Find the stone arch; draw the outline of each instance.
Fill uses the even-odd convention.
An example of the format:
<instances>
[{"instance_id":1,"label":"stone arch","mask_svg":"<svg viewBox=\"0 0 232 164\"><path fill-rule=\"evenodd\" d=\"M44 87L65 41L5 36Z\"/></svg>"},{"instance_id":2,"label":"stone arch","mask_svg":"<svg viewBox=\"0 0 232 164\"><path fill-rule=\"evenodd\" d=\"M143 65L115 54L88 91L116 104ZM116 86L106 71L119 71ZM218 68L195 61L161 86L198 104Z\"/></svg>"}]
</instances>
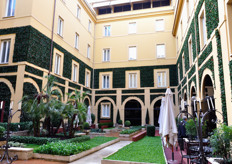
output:
<instances>
[{"instance_id":1,"label":"stone arch","mask_svg":"<svg viewBox=\"0 0 232 164\"><path fill-rule=\"evenodd\" d=\"M141 107L141 109L145 108L144 104L140 98L136 97L128 97L127 100L126 98L122 104L122 108L124 109L127 102L131 100L136 100L140 103Z\"/></svg>"},{"instance_id":2,"label":"stone arch","mask_svg":"<svg viewBox=\"0 0 232 164\"><path fill-rule=\"evenodd\" d=\"M57 86L53 86L55 87L52 87L51 91L52 91L56 90L60 93L62 102L63 102L64 98L62 90L58 87Z\"/></svg>"},{"instance_id":3,"label":"stone arch","mask_svg":"<svg viewBox=\"0 0 232 164\"><path fill-rule=\"evenodd\" d=\"M83 102L85 102L87 100L89 104L90 107L91 105L91 101L89 97L90 96L86 96L83 98ZM87 106L88 106L88 105L87 104Z\"/></svg>"},{"instance_id":4,"label":"stone arch","mask_svg":"<svg viewBox=\"0 0 232 164\"><path fill-rule=\"evenodd\" d=\"M11 99L13 99L14 93L14 89L10 81L4 78L0 78L0 82L1 82L5 83L8 87L11 93Z\"/></svg>"},{"instance_id":5,"label":"stone arch","mask_svg":"<svg viewBox=\"0 0 232 164\"><path fill-rule=\"evenodd\" d=\"M157 102L160 100L162 101L162 97L164 96L158 96L160 97L156 97L152 102L150 106L150 111L149 111L151 114L151 122L152 120L151 124L154 125L155 123L154 118L155 120L154 115L154 106L156 103Z\"/></svg>"},{"instance_id":6,"label":"stone arch","mask_svg":"<svg viewBox=\"0 0 232 164\"><path fill-rule=\"evenodd\" d=\"M200 90L200 94L201 98L200 96L201 100L204 96L203 95L204 91L203 93L204 85L204 81L206 76L208 75L211 79L214 90L215 90L215 85L212 71L209 69L207 68L203 71L202 76L200 83L201 85L199 86L201 86Z\"/></svg>"},{"instance_id":7,"label":"stone arch","mask_svg":"<svg viewBox=\"0 0 232 164\"><path fill-rule=\"evenodd\" d=\"M24 83L31 83L36 89L38 93L40 93L40 89L38 85L33 79L29 78L25 78L24 81Z\"/></svg>"},{"instance_id":8,"label":"stone arch","mask_svg":"<svg viewBox=\"0 0 232 164\"><path fill-rule=\"evenodd\" d=\"M156 102L163 99L161 98L164 96L160 96L156 98L152 101L152 102L150 106L150 109L152 109Z\"/></svg>"}]
</instances>

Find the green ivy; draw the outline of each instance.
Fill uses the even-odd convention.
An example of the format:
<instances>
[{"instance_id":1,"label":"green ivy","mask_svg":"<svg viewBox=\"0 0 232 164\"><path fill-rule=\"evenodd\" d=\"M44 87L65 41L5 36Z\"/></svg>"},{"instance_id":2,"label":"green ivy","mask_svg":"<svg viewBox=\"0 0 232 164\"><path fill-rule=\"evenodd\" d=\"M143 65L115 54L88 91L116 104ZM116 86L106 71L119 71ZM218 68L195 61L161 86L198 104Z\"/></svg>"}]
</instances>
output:
<instances>
[{"instance_id":1,"label":"green ivy","mask_svg":"<svg viewBox=\"0 0 232 164\"><path fill-rule=\"evenodd\" d=\"M100 91L96 91L95 94L116 94L116 90L98 90Z\"/></svg>"},{"instance_id":2,"label":"green ivy","mask_svg":"<svg viewBox=\"0 0 232 164\"><path fill-rule=\"evenodd\" d=\"M225 86L224 79L223 62L222 57L222 53L221 40L220 35L218 30L216 30L215 35L216 35L217 47L217 52L218 62L219 74L220 80L221 96L222 105L223 119L225 124L228 124L227 114L226 99Z\"/></svg>"},{"instance_id":3,"label":"green ivy","mask_svg":"<svg viewBox=\"0 0 232 164\"><path fill-rule=\"evenodd\" d=\"M129 97L135 97L139 98L144 104L144 95L123 95L122 98L122 102L125 102L123 101Z\"/></svg>"},{"instance_id":4,"label":"green ivy","mask_svg":"<svg viewBox=\"0 0 232 164\"><path fill-rule=\"evenodd\" d=\"M150 105L153 101L153 100L157 98L158 97L166 95L164 94L160 94L158 95L150 95Z\"/></svg>"},{"instance_id":5,"label":"green ivy","mask_svg":"<svg viewBox=\"0 0 232 164\"><path fill-rule=\"evenodd\" d=\"M230 74L231 86L231 93L232 91L232 59L230 62L230 66L229 64L230 68Z\"/></svg>"},{"instance_id":6,"label":"green ivy","mask_svg":"<svg viewBox=\"0 0 232 164\"><path fill-rule=\"evenodd\" d=\"M112 99L116 105L116 96L107 96L107 97ZM101 98L106 96L95 96L95 102L96 102Z\"/></svg>"},{"instance_id":7,"label":"green ivy","mask_svg":"<svg viewBox=\"0 0 232 164\"><path fill-rule=\"evenodd\" d=\"M187 79L186 76L182 82L182 85L183 87L186 83Z\"/></svg>"},{"instance_id":8,"label":"green ivy","mask_svg":"<svg viewBox=\"0 0 232 164\"><path fill-rule=\"evenodd\" d=\"M142 89L139 89L135 90L122 90L123 95L125 93L144 93L144 90Z\"/></svg>"},{"instance_id":9,"label":"green ivy","mask_svg":"<svg viewBox=\"0 0 232 164\"><path fill-rule=\"evenodd\" d=\"M24 75L25 78L30 78L33 79L37 84L39 86L40 92L42 90L42 80L36 78L28 75ZM31 90L28 88L28 90ZM30 91L29 91L30 92Z\"/></svg>"},{"instance_id":10,"label":"green ivy","mask_svg":"<svg viewBox=\"0 0 232 164\"><path fill-rule=\"evenodd\" d=\"M181 83L178 87L178 93L180 91L182 86L181 87Z\"/></svg>"},{"instance_id":11,"label":"green ivy","mask_svg":"<svg viewBox=\"0 0 232 164\"><path fill-rule=\"evenodd\" d=\"M37 75L41 77L43 77L43 71L41 71L37 69L30 66L26 65L25 70L26 72L31 73L35 75Z\"/></svg>"},{"instance_id":12,"label":"green ivy","mask_svg":"<svg viewBox=\"0 0 232 164\"><path fill-rule=\"evenodd\" d=\"M188 74L188 78L191 78L194 73L195 75L196 69L195 65L193 65Z\"/></svg>"},{"instance_id":13,"label":"green ivy","mask_svg":"<svg viewBox=\"0 0 232 164\"><path fill-rule=\"evenodd\" d=\"M196 75L194 76L190 79L188 83L189 89L189 94L191 92L190 90L191 88L190 87L192 86L190 86L193 81L195 85L195 87L196 87L197 87L196 82ZM196 89L197 89L197 88L194 88Z\"/></svg>"},{"instance_id":14,"label":"green ivy","mask_svg":"<svg viewBox=\"0 0 232 164\"><path fill-rule=\"evenodd\" d=\"M202 66L201 65L210 54L211 54L212 50L212 41L211 41L202 53L198 60L198 66Z\"/></svg>"}]
</instances>

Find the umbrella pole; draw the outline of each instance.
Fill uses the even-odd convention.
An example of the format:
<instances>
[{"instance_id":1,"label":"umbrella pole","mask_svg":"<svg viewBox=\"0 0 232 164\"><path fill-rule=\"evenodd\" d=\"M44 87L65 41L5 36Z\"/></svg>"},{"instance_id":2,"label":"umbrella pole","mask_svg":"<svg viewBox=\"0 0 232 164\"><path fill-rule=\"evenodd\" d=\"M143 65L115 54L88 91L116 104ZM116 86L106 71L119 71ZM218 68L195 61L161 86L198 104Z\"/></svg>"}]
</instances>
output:
<instances>
[{"instance_id":1,"label":"umbrella pole","mask_svg":"<svg viewBox=\"0 0 232 164\"><path fill-rule=\"evenodd\" d=\"M172 144L172 159L174 162L174 146Z\"/></svg>"}]
</instances>

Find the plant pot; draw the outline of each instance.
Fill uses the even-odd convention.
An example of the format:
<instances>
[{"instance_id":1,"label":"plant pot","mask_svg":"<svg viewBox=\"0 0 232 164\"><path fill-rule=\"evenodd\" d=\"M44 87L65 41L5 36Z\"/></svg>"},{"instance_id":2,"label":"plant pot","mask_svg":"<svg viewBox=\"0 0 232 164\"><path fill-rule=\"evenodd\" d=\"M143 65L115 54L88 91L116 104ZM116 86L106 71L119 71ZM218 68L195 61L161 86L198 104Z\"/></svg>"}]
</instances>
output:
<instances>
[{"instance_id":1,"label":"plant pot","mask_svg":"<svg viewBox=\"0 0 232 164\"><path fill-rule=\"evenodd\" d=\"M124 126L122 124L118 124L118 128L122 128Z\"/></svg>"},{"instance_id":2,"label":"plant pot","mask_svg":"<svg viewBox=\"0 0 232 164\"><path fill-rule=\"evenodd\" d=\"M91 129L85 129L82 131L86 133L87 136L89 134L90 130Z\"/></svg>"}]
</instances>

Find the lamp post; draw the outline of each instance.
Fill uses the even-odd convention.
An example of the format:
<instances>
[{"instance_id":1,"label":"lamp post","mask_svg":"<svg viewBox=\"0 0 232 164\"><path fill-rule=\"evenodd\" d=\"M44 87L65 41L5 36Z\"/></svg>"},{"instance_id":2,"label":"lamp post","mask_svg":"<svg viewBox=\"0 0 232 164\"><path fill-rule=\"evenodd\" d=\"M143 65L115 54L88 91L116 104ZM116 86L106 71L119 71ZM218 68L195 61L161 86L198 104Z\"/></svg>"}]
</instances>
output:
<instances>
[{"instance_id":1,"label":"lamp post","mask_svg":"<svg viewBox=\"0 0 232 164\"><path fill-rule=\"evenodd\" d=\"M8 151L8 150L10 147L8 143L10 136L12 132L10 130L10 124L12 120L12 118L17 112L21 111L21 101L18 106L18 110L16 110L13 114L12 112L13 108L12 110L13 106L13 100L10 104L9 114L8 116L7 127L7 131L5 132L6 136L6 145L5 145L2 147L6 149L5 150L3 156L0 156L1 158L0 162L2 162L4 159L5 158L8 164L9 162L10 164L14 161L18 159L18 157L16 154L14 157L10 157Z\"/></svg>"},{"instance_id":2,"label":"lamp post","mask_svg":"<svg viewBox=\"0 0 232 164\"><path fill-rule=\"evenodd\" d=\"M199 163L204 164L208 163L206 159L203 147L203 140L202 131L202 127L204 123L206 116L213 112L216 112L213 102L213 99L215 98L207 96L205 100L207 101L208 109L205 113L203 113L201 105L201 99L197 100L196 97L192 97L193 106L194 110L193 109L193 114L188 113L187 106L189 105L187 104L184 105L184 109L180 110L180 112L178 115L178 123L180 118L181 114L187 114L194 121L197 132L197 134L199 141ZM198 102L199 104L199 112L198 112L196 107ZM216 123L216 120L209 120L211 121L215 121ZM193 119L196 118L197 118L197 120Z\"/></svg>"}]
</instances>

